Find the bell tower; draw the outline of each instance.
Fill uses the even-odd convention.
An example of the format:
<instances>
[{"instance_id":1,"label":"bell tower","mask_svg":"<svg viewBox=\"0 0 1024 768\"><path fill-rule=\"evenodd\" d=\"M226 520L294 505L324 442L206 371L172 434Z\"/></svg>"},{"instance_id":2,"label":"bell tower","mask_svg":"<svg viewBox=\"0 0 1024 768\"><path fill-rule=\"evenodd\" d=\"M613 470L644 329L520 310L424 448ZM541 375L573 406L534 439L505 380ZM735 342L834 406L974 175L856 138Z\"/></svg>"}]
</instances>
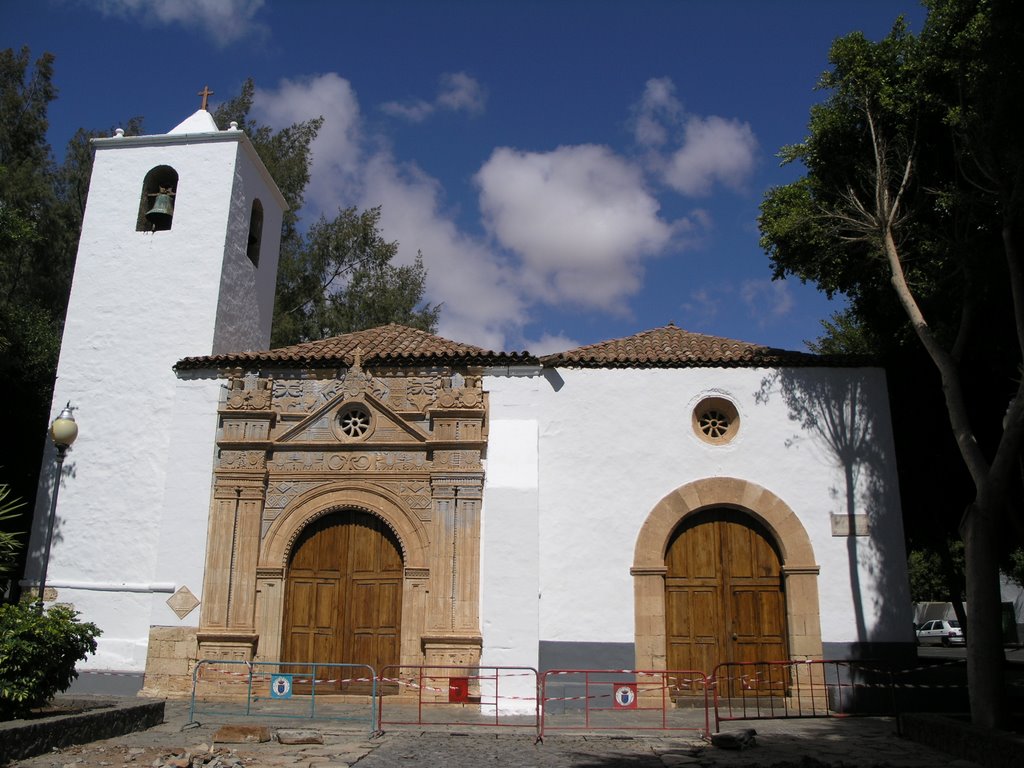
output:
<instances>
[{"instance_id":1,"label":"bell tower","mask_svg":"<svg viewBox=\"0 0 1024 768\"><path fill-rule=\"evenodd\" d=\"M70 400L81 435L65 461L47 577L48 598L70 603L106 632L93 666L98 669L143 669L149 626L179 620L162 604L185 582L202 582L161 569L160 563L187 563L193 547L202 559L209 494L209 471L220 387L217 381L175 375L175 362L189 356L269 348L282 216L287 205L248 138L236 125L220 131L204 106L165 134L128 137L119 129L113 137L94 140L95 157L63 336L53 400L53 415ZM37 584L47 514L54 482L52 452L44 460L25 585ZM160 542L188 518L199 540L186 544ZM200 471L205 481L190 482Z\"/></svg>"}]
</instances>

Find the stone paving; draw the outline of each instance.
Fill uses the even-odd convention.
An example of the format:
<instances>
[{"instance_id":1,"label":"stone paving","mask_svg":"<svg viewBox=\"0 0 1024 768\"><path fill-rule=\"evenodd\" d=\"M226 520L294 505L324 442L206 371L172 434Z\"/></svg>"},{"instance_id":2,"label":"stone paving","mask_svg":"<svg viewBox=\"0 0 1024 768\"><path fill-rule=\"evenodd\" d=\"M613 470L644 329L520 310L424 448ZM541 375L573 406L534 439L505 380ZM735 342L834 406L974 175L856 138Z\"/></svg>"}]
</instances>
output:
<instances>
[{"instance_id":1,"label":"stone paving","mask_svg":"<svg viewBox=\"0 0 1024 768\"><path fill-rule=\"evenodd\" d=\"M971 768L976 764L952 760L948 755L897 737L895 720L887 718L859 718L723 723L723 732L757 728L756 746L740 751L715 748L694 731L661 735L616 734L582 735L563 732L547 735L540 744L529 729L472 728L463 726L390 726L383 735L371 738L366 728L338 722L255 718L233 721L279 729L315 729L323 735L324 744L282 745L275 740L257 744L215 744L213 738L219 724L211 721L182 730L188 721L188 704L168 701L164 723L154 728L114 739L77 746L13 763L26 768L125 768L132 766L182 768L247 768L252 765L273 768L333 768L357 765L361 768L487 766L572 768L676 768L684 765L699 768L806 768L872 766L899 768L923 768L937 765Z\"/></svg>"}]
</instances>

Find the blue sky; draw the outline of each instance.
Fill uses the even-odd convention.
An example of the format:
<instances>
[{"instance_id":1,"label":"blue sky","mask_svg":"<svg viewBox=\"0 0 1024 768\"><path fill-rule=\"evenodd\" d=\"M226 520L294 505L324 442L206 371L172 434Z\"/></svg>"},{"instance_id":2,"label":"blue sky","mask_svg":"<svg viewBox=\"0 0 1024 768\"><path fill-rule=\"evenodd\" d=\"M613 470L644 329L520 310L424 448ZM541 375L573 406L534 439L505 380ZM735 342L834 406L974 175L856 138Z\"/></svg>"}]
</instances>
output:
<instances>
[{"instance_id":1,"label":"blue sky","mask_svg":"<svg viewBox=\"0 0 1024 768\"><path fill-rule=\"evenodd\" d=\"M814 90L832 39L855 30L880 39L901 13L918 32L925 13L913 0L761 0L590 2L239 0L0 0L0 45L55 53L58 100L51 106L49 139L58 157L77 127L104 129L141 114L148 133L164 133L199 107L198 91L209 84L213 105L238 93L246 76L256 79L255 117L276 127L323 114L303 221L347 207L381 205L384 236L401 244L399 260L410 261L420 249L428 266L428 300L444 303L439 333L494 349L526 349L539 354L626 335L672 322L689 330L794 349L820 334L819 321L841 306L795 280L772 282L768 260L758 245L757 206L768 187L795 179L799 168L779 168L777 150L804 137L810 106L823 96Z\"/></svg>"}]
</instances>

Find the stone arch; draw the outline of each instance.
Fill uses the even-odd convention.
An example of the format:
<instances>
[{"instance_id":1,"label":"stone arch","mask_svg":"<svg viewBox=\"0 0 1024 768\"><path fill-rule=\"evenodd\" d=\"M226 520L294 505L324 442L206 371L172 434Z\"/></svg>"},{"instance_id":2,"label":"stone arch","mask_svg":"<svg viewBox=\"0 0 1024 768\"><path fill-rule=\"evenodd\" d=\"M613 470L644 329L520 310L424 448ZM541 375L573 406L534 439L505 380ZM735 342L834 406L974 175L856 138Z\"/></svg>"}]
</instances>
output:
<instances>
[{"instance_id":1,"label":"stone arch","mask_svg":"<svg viewBox=\"0 0 1024 768\"><path fill-rule=\"evenodd\" d=\"M426 632L426 598L430 591L429 540L424 524L398 497L381 488L365 484L325 483L297 497L268 528L261 547L257 576L256 631L260 639L256 658L260 661L279 661L285 595L284 583L289 556L295 543L308 524L335 510L355 509L370 513L382 520L394 533L400 545L404 570L402 593L401 642L402 665L422 662L421 639Z\"/></svg>"},{"instance_id":2,"label":"stone arch","mask_svg":"<svg viewBox=\"0 0 1024 768\"><path fill-rule=\"evenodd\" d=\"M406 568L428 568L428 551L429 543L423 523L403 505L400 500L384 490L357 485L341 485L331 484L316 488L300 496L272 523L265 536L260 559L260 568L284 568L293 545L304 528L314 520L336 509L353 508L368 512L380 518L392 529L399 541Z\"/></svg>"},{"instance_id":3,"label":"stone arch","mask_svg":"<svg viewBox=\"0 0 1024 768\"><path fill-rule=\"evenodd\" d=\"M667 662L665 588L665 554L672 534L683 520L692 514L714 507L728 507L744 512L761 522L773 536L781 554L785 590L789 653L792 659L822 658L822 651L817 578L820 567L816 564L810 539L800 520L788 505L773 493L755 483L735 478L720 477L698 480L687 484L666 495L650 512L637 537L631 573L634 579L636 663L638 669L664 669Z\"/></svg>"}]
</instances>

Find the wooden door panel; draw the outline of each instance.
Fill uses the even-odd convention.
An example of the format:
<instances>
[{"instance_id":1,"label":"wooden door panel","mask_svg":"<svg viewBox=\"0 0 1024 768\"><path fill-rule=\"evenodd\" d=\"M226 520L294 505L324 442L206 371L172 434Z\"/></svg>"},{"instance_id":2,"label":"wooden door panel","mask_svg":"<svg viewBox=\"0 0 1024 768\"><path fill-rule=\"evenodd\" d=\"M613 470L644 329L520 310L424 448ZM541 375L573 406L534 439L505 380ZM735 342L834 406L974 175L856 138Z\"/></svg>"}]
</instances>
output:
<instances>
[{"instance_id":1,"label":"wooden door panel","mask_svg":"<svg viewBox=\"0 0 1024 768\"><path fill-rule=\"evenodd\" d=\"M322 579L317 582L315 592L315 625L318 630L329 632L335 628L340 588L340 580L330 579L331 580Z\"/></svg>"},{"instance_id":2,"label":"wooden door panel","mask_svg":"<svg viewBox=\"0 0 1024 768\"><path fill-rule=\"evenodd\" d=\"M379 591L378 614L376 623L380 631L397 634L400 624L401 589L402 585L400 579L390 579L379 583Z\"/></svg>"},{"instance_id":3,"label":"wooden door panel","mask_svg":"<svg viewBox=\"0 0 1024 768\"><path fill-rule=\"evenodd\" d=\"M785 658L785 603L781 585L779 556L757 524L741 513L730 510L715 510L688 522L675 533L666 553L666 640L669 667L675 669L695 669L711 673L717 664L728 661L780 660Z\"/></svg>"},{"instance_id":4,"label":"wooden door panel","mask_svg":"<svg viewBox=\"0 0 1024 768\"><path fill-rule=\"evenodd\" d=\"M343 511L323 517L311 524L299 539L291 558L287 577L282 650L282 660L369 664L379 670L384 664L399 664L401 605L403 568L401 550L393 533L381 520L366 512Z\"/></svg>"},{"instance_id":5,"label":"wooden door panel","mask_svg":"<svg viewBox=\"0 0 1024 768\"><path fill-rule=\"evenodd\" d=\"M785 624L784 620L785 608L782 593L777 589L763 589L758 591L758 596L760 603L760 610L759 614L762 636L774 638L778 642L782 642L785 636Z\"/></svg>"}]
</instances>

